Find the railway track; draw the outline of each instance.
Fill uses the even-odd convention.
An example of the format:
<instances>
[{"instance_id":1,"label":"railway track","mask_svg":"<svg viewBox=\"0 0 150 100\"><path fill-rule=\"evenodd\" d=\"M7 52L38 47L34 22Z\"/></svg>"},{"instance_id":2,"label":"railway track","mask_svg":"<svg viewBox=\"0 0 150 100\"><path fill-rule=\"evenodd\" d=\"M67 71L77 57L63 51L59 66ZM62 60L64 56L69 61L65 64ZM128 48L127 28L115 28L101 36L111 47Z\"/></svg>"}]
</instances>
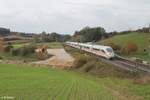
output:
<instances>
[{"instance_id":1,"label":"railway track","mask_svg":"<svg viewBox=\"0 0 150 100\"><path fill-rule=\"evenodd\" d=\"M145 65L134 61L132 61L126 58L116 55L115 59L111 60L106 59L102 57L98 56L87 51L84 51L87 53L95 57L101 61L102 61L109 64L113 65L117 67L131 72L135 72L140 71L141 72L150 73L150 66L149 65ZM76 49L80 49L78 48L76 48L69 45L65 45Z\"/></svg>"}]
</instances>

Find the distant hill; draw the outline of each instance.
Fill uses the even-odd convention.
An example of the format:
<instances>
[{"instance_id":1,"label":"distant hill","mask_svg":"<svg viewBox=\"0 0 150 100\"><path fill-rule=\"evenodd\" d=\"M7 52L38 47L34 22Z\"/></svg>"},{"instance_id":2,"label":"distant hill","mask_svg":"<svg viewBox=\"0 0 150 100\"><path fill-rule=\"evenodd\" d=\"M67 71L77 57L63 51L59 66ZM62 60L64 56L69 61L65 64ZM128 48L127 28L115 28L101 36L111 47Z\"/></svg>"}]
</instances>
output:
<instances>
[{"instance_id":1,"label":"distant hill","mask_svg":"<svg viewBox=\"0 0 150 100\"><path fill-rule=\"evenodd\" d=\"M143 51L145 50L143 49L148 49L148 39L149 35L148 33L136 32L131 32L133 33L129 33L121 35L117 35L112 37L98 42L98 43L102 44L106 44L110 42L113 42L118 45L122 47L123 46L128 42L131 41L137 44L138 46L138 51L135 53L129 55L130 57L132 56L137 57L148 60L148 53Z\"/></svg>"}]
</instances>

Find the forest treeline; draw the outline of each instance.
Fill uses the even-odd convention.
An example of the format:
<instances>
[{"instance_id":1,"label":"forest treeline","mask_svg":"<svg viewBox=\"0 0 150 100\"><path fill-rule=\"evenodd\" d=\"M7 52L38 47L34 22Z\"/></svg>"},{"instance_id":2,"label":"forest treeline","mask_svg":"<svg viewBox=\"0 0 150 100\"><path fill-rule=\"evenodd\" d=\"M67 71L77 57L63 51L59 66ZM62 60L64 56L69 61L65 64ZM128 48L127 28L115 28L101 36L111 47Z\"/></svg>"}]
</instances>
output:
<instances>
[{"instance_id":1,"label":"forest treeline","mask_svg":"<svg viewBox=\"0 0 150 100\"><path fill-rule=\"evenodd\" d=\"M149 28L147 27L145 27L141 29L134 30L130 30L119 32L116 31L112 32L106 32L106 30L102 27L89 27L87 26L81 29L82 30L75 31L73 35L68 35L60 34L55 32L49 33L47 33L43 31L43 32L39 34L35 33L31 33L17 32L11 32L11 30L6 28L1 28L0 26L0 37L14 35L18 35L24 37L28 37L33 38L35 42L63 42L68 41L85 42L94 42L98 41L102 39L108 38L113 36L123 34L127 34L133 32L142 32L147 33L149 32Z\"/></svg>"}]
</instances>

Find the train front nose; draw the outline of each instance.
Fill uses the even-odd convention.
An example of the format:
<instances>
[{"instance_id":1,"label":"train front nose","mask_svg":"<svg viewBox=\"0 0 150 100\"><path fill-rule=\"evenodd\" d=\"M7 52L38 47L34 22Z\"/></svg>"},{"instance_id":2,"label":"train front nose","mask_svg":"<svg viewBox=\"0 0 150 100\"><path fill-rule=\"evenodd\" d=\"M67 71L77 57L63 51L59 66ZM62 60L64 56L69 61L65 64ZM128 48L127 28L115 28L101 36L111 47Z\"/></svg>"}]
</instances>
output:
<instances>
[{"instance_id":1,"label":"train front nose","mask_svg":"<svg viewBox=\"0 0 150 100\"><path fill-rule=\"evenodd\" d=\"M114 57L114 53L112 52L108 52L108 54L109 58L113 58Z\"/></svg>"}]
</instances>

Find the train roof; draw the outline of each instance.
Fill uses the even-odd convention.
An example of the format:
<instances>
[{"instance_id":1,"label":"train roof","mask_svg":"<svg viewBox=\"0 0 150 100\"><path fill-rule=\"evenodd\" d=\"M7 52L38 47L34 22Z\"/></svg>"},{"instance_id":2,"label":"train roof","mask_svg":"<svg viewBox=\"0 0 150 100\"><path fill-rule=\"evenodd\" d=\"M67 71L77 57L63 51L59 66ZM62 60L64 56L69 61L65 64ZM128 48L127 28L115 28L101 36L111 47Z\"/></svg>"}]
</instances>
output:
<instances>
[{"instance_id":1,"label":"train roof","mask_svg":"<svg viewBox=\"0 0 150 100\"><path fill-rule=\"evenodd\" d=\"M93 48L97 48L101 49L104 48L102 49L110 48L112 47L100 45L93 45Z\"/></svg>"},{"instance_id":2,"label":"train roof","mask_svg":"<svg viewBox=\"0 0 150 100\"><path fill-rule=\"evenodd\" d=\"M90 44L79 43L79 45L91 47L99 49L101 49L104 48L102 49L110 48L112 47L100 45Z\"/></svg>"}]
</instances>

